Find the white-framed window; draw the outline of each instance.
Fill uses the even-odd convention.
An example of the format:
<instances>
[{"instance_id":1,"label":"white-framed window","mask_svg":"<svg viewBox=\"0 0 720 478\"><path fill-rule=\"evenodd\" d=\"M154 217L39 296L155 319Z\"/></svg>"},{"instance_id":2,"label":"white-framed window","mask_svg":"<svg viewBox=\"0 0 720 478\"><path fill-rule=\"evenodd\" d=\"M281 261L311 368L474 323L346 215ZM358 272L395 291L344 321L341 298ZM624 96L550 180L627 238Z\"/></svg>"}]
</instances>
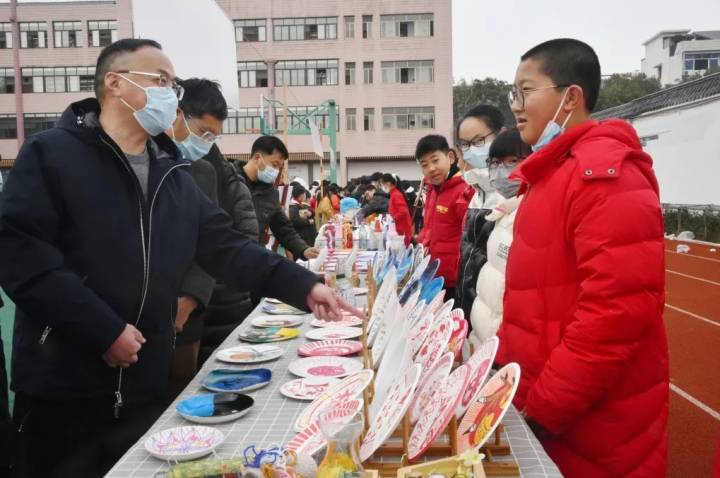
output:
<instances>
[{"instance_id":1,"label":"white-framed window","mask_svg":"<svg viewBox=\"0 0 720 478\"><path fill-rule=\"evenodd\" d=\"M363 80L364 84L372 84L373 82L373 62L371 61L369 62L363 62Z\"/></svg>"},{"instance_id":2,"label":"white-framed window","mask_svg":"<svg viewBox=\"0 0 720 478\"><path fill-rule=\"evenodd\" d=\"M236 42L266 42L266 35L267 23L266 19L239 19L234 21Z\"/></svg>"},{"instance_id":3,"label":"white-framed window","mask_svg":"<svg viewBox=\"0 0 720 478\"><path fill-rule=\"evenodd\" d=\"M355 35L355 16L344 16L344 39L353 39Z\"/></svg>"},{"instance_id":4,"label":"white-framed window","mask_svg":"<svg viewBox=\"0 0 720 478\"><path fill-rule=\"evenodd\" d=\"M321 113L316 113L311 117L321 131L330 127L328 110L326 110ZM306 115L316 109L318 106L290 106L288 108L289 112L299 115ZM276 124L272 126L275 129L284 129L283 108L276 106L275 115ZM299 120L291 115L289 115L290 127L292 129L308 128L306 123ZM339 131L340 118L339 107L336 111L335 126L336 131Z\"/></svg>"},{"instance_id":5,"label":"white-framed window","mask_svg":"<svg viewBox=\"0 0 720 478\"><path fill-rule=\"evenodd\" d=\"M382 107L382 122L384 130L401 129L435 129L434 107Z\"/></svg>"},{"instance_id":6,"label":"white-framed window","mask_svg":"<svg viewBox=\"0 0 720 478\"><path fill-rule=\"evenodd\" d=\"M434 81L434 60L411 60L409 61L385 61L381 62L382 74L382 79L383 83L390 84L431 83Z\"/></svg>"},{"instance_id":7,"label":"white-framed window","mask_svg":"<svg viewBox=\"0 0 720 478\"><path fill-rule=\"evenodd\" d=\"M240 88L267 87L268 85L268 74L267 65L263 62L237 62L238 80L238 84Z\"/></svg>"},{"instance_id":8,"label":"white-framed window","mask_svg":"<svg viewBox=\"0 0 720 478\"><path fill-rule=\"evenodd\" d=\"M363 115L363 131L374 131L374 108L364 108Z\"/></svg>"},{"instance_id":9,"label":"white-framed window","mask_svg":"<svg viewBox=\"0 0 720 478\"><path fill-rule=\"evenodd\" d=\"M276 86L288 85L289 86L307 86L338 85L338 59L322 59L320 60L296 60L278 61L275 68L276 80Z\"/></svg>"},{"instance_id":10,"label":"white-framed window","mask_svg":"<svg viewBox=\"0 0 720 478\"><path fill-rule=\"evenodd\" d=\"M92 47L105 47L118 40L117 21L115 20L92 20L87 22L88 26L88 45Z\"/></svg>"},{"instance_id":11,"label":"white-framed window","mask_svg":"<svg viewBox=\"0 0 720 478\"><path fill-rule=\"evenodd\" d=\"M81 21L55 21L53 24L54 44L54 48L74 48L82 46L81 35Z\"/></svg>"},{"instance_id":12,"label":"white-framed window","mask_svg":"<svg viewBox=\"0 0 720 478\"><path fill-rule=\"evenodd\" d=\"M94 91L95 66L89 66L87 67L23 67L21 71L22 75L22 89L23 93L41 93Z\"/></svg>"},{"instance_id":13,"label":"white-framed window","mask_svg":"<svg viewBox=\"0 0 720 478\"><path fill-rule=\"evenodd\" d=\"M355 62L345 62L345 85L355 85L355 73L356 69Z\"/></svg>"},{"instance_id":14,"label":"white-framed window","mask_svg":"<svg viewBox=\"0 0 720 478\"><path fill-rule=\"evenodd\" d=\"M356 120L356 108L346 108L345 112L346 120L346 131L354 131L357 129Z\"/></svg>"},{"instance_id":15,"label":"white-framed window","mask_svg":"<svg viewBox=\"0 0 720 478\"><path fill-rule=\"evenodd\" d=\"M22 22L19 24L20 30L20 48L47 48L47 22Z\"/></svg>"},{"instance_id":16,"label":"white-framed window","mask_svg":"<svg viewBox=\"0 0 720 478\"><path fill-rule=\"evenodd\" d=\"M0 49L10 49L13 47L12 38L12 24L9 22L0 22Z\"/></svg>"},{"instance_id":17,"label":"white-framed window","mask_svg":"<svg viewBox=\"0 0 720 478\"><path fill-rule=\"evenodd\" d=\"M692 75L700 73L704 73L710 70L717 70L720 66L720 51L713 52L704 52L690 53L688 52L684 53L684 74L688 75Z\"/></svg>"},{"instance_id":18,"label":"white-framed window","mask_svg":"<svg viewBox=\"0 0 720 478\"><path fill-rule=\"evenodd\" d=\"M362 15L362 38L365 39L372 38L372 29L373 15Z\"/></svg>"},{"instance_id":19,"label":"white-framed window","mask_svg":"<svg viewBox=\"0 0 720 478\"><path fill-rule=\"evenodd\" d=\"M433 14L415 14L393 15L381 15L380 20L382 37L432 37L434 34L434 25Z\"/></svg>"},{"instance_id":20,"label":"white-framed window","mask_svg":"<svg viewBox=\"0 0 720 478\"><path fill-rule=\"evenodd\" d=\"M273 18L273 41L279 41L321 40L337 39L337 17L309 17L305 18Z\"/></svg>"},{"instance_id":21,"label":"white-framed window","mask_svg":"<svg viewBox=\"0 0 720 478\"><path fill-rule=\"evenodd\" d=\"M260 121L261 115L259 107L245 107L243 108L228 110L228 116L223 123L222 134L253 134L253 130L258 130L260 127Z\"/></svg>"}]
</instances>

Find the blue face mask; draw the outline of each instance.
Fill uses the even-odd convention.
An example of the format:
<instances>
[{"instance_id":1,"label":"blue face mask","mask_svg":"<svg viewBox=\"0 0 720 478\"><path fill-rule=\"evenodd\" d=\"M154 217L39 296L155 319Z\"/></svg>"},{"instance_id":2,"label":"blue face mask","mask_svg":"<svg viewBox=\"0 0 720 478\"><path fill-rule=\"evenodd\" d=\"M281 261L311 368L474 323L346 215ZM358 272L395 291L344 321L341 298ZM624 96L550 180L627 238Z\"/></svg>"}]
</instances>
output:
<instances>
[{"instance_id":1,"label":"blue face mask","mask_svg":"<svg viewBox=\"0 0 720 478\"><path fill-rule=\"evenodd\" d=\"M474 168L478 168L482 169L487 167L487 160L489 156L490 144L485 144L481 146L471 146L467 151L463 152L463 160Z\"/></svg>"},{"instance_id":2,"label":"blue face mask","mask_svg":"<svg viewBox=\"0 0 720 478\"><path fill-rule=\"evenodd\" d=\"M257 176L258 180L264 183L270 184L274 183L279 173L279 170L271 166L266 164L265 168L261 170L258 170Z\"/></svg>"},{"instance_id":3,"label":"blue face mask","mask_svg":"<svg viewBox=\"0 0 720 478\"><path fill-rule=\"evenodd\" d=\"M174 142L180 151L184 159L192 161L196 161L207 155L211 148L213 143L204 140L199 136L192 132L184 115L183 118L186 127L190 133L186 139L182 141L175 140L174 126L172 130Z\"/></svg>"},{"instance_id":4,"label":"blue face mask","mask_svg":"<svg viewBox=\"0 0 720 478\"><path fill-rule=\"evenodd\" d=\"M553 118L546 126L537 142L530 147L534 152L539 150L545 146L562 133L573 112L569 114L561 126L556 121L558 115L566 98L569 88L564 91L565 92L556 112Z\"/></svg>"},{"instance_id":5,"label":"blue face mask","mask_svg":"<svg viewBox=\"0 0 720 478\"><path fill-rule=\"evenodd\" d=\"M119 75L124 79L135 86L145 91L146 97L146 105L137 111L124 100L120 98L123 103L132 110L136 120L145 131L152 136L156 136L170 128L176 117L176 112L178 105L178 97L171 87L143 87L123 75Z\"/></svg>"}]
</instances>

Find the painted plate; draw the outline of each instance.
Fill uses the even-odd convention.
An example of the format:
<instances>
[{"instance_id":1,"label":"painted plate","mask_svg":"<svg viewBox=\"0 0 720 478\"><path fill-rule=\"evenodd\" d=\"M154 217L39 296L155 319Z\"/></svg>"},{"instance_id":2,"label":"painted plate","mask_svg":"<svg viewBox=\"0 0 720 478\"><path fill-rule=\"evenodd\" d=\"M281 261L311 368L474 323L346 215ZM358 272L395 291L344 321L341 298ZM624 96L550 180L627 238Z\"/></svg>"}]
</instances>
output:
<instances>
[{"instance_id":1,"label":"painted plate","mask_svg":"<svg viewBox=\"0 0 720 478\"><path fill-rule=\"evenodd\" d=\"M380 286L376 294L368 324L368 331L372 330L379 319L384 316L391 302L391 297L394 292L396 296L397 285L397 281L394 267L388 274L385 281Z\"/></svg>"},{"instance_id":2,"label":"painted plate","mask_svg":"<svg viewBox=\"0 0 720 478\"><path fill-rule=\"evenodd\" d=\"M459 419L463 416L470 405L476 401L481 391L483 385L491 369L499 344L499 340L496 336L485 341L481 347L467 360L466 364L471 367L471 374L465 389L456 409L456 417Z\"/></svg>"},{"instance_id":3,"label":"painted plate","mask_svg":"<svg viewBox=\"0 0 720 478\"><path fill-rule=\"evenodd\" d=\"M453 310L451 313L451 317L453 321L453 325L448 347L449 351L454 353L456 357L461 357L462 353L462 349L467 337L468 329L468 323L464 316L464 311L459 308Z\"/></svg>"},{"instance_id":4,"label":"painted plate","mask_svg":"<svg viewBox=\"0 0 720 478\"><path fill-rule=\"evenodd\" d=\"M272 304L282 304L282 301L278 300L280 299L272 298L268 298L265 298L265 302Z\"/></svg>"},{"instance_id":5,"label":"painted plate","mask_svg":"<svg viewBox=\"0 0 720 478\"><path fill-rule=\"evenodd\" d=\"M283 328L273 327L275 328L255 329L247 329L239 333L238 338L243 341L253 343L269 343L290 340L298 337L300 332L298 328Z\"/></svg>"},{"instance_id":6,"label":"painted plate","mask_svg":"<svg viewBox=\"0 0 720 478\"><path fill-rule=\"evenodd\" d=\"M413 364L408 341L403 338L399 338L388 345L385 355L380 365L377 370L374 383L374 396L370 405L369 414L371 420L382 406L391 389L397 380L405 371L405 370ZM401 330L400 337L406 337L406 330Z\"/></svg>"},{"instance_id":7,"label":"painted plate","mask_svg":"<svg viewBox=\"0 0 720 478\"><path fill-rule=\"evenodd\" d=\"M363 402L358 399L352 399L336 404L331 408L323 410L318 419L313 423L295 436L285 447L286 450L294 451L299 454L312 455L319 451L326 446L327 442L326 438L319 428L319 421L323 419L330 418L339 423L347 423L361 410Z\"/></svg>"},{"instance_id":8,"label":"painted plate","mask_svg":"<svg viewBox=\"0 0 720 478\"><path fill-rule=\"evenodd\" d=\"M250 364L264 362L274 360L280 357L284 354L284 350L279 347L271 345L242 345L219 350L216 355L216 359L227 363L242 364Z\"/></svg>"},{"instance_id":9,"label":"painted plate","mask_svg":"<svg viewBox=\"0 0 720 478\"><path fill-rule=\"evenodd\" d=\"M273 303L267 303L262 306L262 312L273 315L303 315L307 314L307 313L290 305L282 303L275 304Z\"/></svg>"},{"instance_id":10,"label":"painted plate","mask_svg":"<svg viewBox=\"0 0 720 478\"><path fill-rule=\"evenodd\" d=\"M362 334L362 329L357 327L326 327L324 328L319 328L310 330L305 334L306 338L313 340L350 339L359 338Z\"/></svg>"},{"instance_id":11,"label":"painted plate","mask_svg":"<svg viewBox=\"0 0 720 478\"><path fill-rule=\"evenodd\" d=\"M362 349L362 344L357 341L352 341L336 339L329 340L319 341L305 343L298 348L298 354L302 356L340 356L353 355L359 353Z\"/></svg>"},{"instance_id":12,"label":"painted plate","mask_svg":"<svg viewBox=\"0 0 720 478\"><path fill-rule=\"evenodd\" d=\"M269 384L272 377L272 372L268 369L262 367L257 369L240 370L234 369L217 369L210 371L200 384L209 391L216 392L244 393L261 388Z\"/></svg>"},{"instance_id":13,"label":"painted plate","mask_svg":"<svg viewBox=\"0 0 720 478\"><path fill-rule=\"evenodd\" d=\"M146 439L144 445L146 450L156 458L166 461L187 461L196 459L209 454L223 442L225 438L222 432L215 428L204 426L182 426L156 432Z\"/></svg>"},{"instance_id":14,"label":"painted plate","mask_svg":"<svg viewBox=\"0 0 720 478\"><path fill-rule=\"evenodd\" d=\"M246 395L231 393L212 393L193 396L178 403L175 410L184 418L192 422L203 424L212 424L223 423L233 421L247 414L254 403L254 399Z\"/></svg>"},{"instance_id":15,"label":"painted plate","mask_svg":"<svg viewBox=\"0 0 720 478\"><path fill-rule=\"evenodd\" d=\"M440 307L439 310L433 312L431 306L426 307L423 315L416 322L410 332L409 339L411 346L413 355L415 357L427 339L434 327L441 319L450 314L454 302L452 299Z\"/></svg>"},{"instance_id":16,"label":"painted plate","mask_svg":"<svg viewBox=\"0 0 720 478\"><path fill-rule=\"evenodd\" d=\"M411 423L416 423L422 413L427 407L435 391L440 388L442 384L450 374L453 363L453 354L449 352L442 356L432 371L428 373L418 386L415 398L410 408Z\"/></svg>"},{"instance_id":17,"label":"painted plate","mask_svg":"<svg viewBox=\"0 0 720 478\"><path fill-rule=\"evenodd\" d=\"M257 328L298 327L304 323L304 318L297 315L276 315L272 316L261 316L253 318L251 322L252 326Z\"/></svg>"},{"instance_id":18,"label":"painted plate","mask_svg":"<svg viewBox=\"0 0 720 478\"><path fill-rule=\"evenodd\" d=\"M288 369L291 373L301 377L335 377L337 378L344 377L355 372L362 370L363 366L362 362L356 359L344 357L308 357L291 362Z\"/></svg>"},{"instance_id":19,"label":"painted plate","mask_svg":"<svg viewBox=\"0 0 720 478\"><path fill-rule=\"evenodd\" d=\"M372 420L362 442L360 450L360 461L365 461L390 437L402 420L413 398L421 374L421 366L413 363L396 382L379 411Z\"/></svg>"},{"instance_id":20,"label":"painted plate","mask_svg":"<svg viewBox=\"0 0 720 478\"><path fill-rule=\"evenodd\" d=\"M440 358L448 350L448 343L452 329L452 320L448 315L434 325L427 339L416 355L414 362L420 364L423 368L423 377L432 371L436 363Z\"/></svg>"},{"instance_id":21,"label":"painted plate","mask_svg":"<svg viewBox=\"0 0 720 478\"><path fill-rule=\"evenodd\" d=\"M300 400L306 400L311 401L317 398L331 386L341 381L339 379L330 377L315 377L311 378L300 378L287 382L281 386L280 393L289 398Z\"/></svg>"},{"instance_id":22,"label":"painted plate","mask_svg":"<svg viewBox=\"0 0 720 478\"><path fill-rule=\"evenodd\" d=\"M338 321L326 321L318 319L313 319L310 323L312 326L321 328L328 327L342 327L361 326L364 321L360 318L348 315L344 315L342 319Z\"/></svg>"},{"instance_id":23,"label":"painted plate","mask_svg":"<svg viewBox=\"0 0 720 478\"><path fill-rule=\"evenodd\" d=\"M362 393L372 380L374 373L371 369L364 369L356 373L350 375L338 383L331 386L302 411L295 424L295 430L299 432L312 424L317 418L324 408L331 406L333 402L337 402L346 401L357 397Z\"/></svg>"},{"instance_id":24,"label":"painted plate","mask_svg":"<svg viewBox=\"0 0 720 478\"><path fill-rule=\"evenodd\" d=\"M462 365L451 373L435 391L430 400L422 411L419 419L412 431L408 445L408 456L410 460L414 460L422 455L435 440L439 434L443 432L454 415L455 409L467 382L471 368L466 365Z\"/></svg>"},{"instance_id":25,"label":"painted plate","mask_svg":"<svg viewBox=\"0 0 720 478\"><path fill-rule=\"evenodd\" d=\"M471 404L463 419L458 427L457 435L458 451L461 452L482 446L491 435L504 416L510 406L516 392L520 378L520 366L515 363L510 363L498 371L482 388L477 400Z\"/></svg>"}]
</instances>

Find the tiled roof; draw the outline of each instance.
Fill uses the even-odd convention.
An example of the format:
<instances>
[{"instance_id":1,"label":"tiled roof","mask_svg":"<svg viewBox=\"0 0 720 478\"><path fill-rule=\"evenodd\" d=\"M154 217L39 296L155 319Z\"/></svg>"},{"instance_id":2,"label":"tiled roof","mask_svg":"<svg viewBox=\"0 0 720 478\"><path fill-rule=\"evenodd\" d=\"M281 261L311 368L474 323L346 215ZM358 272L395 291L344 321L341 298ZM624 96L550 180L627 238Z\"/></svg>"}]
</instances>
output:
<instances>
[{"instance_id":1,"label":"tiled roof","mask_svg":"<svg viewBox=\"0 0 720 478\"><path fill-rule=\"evenodd\" d=\"M708 39L716 40L720 39L720 30L712 30L710 31L695 31L693 32L695 35L704 37Z\"/></svg>"},{"instance_id":2,"label":"tiled roof","mask_svg":"<svg viewBox=\"0 0 720 478\"><path fill-rule=\"evenodd\" d=\"M690 81L664 89L621 105L610 108L593 114L593 118L598 119L616 118L631 119L646 113L684 104L720 95L720 73L715 73L696 80Z\"/></svg>"}]
</instances>

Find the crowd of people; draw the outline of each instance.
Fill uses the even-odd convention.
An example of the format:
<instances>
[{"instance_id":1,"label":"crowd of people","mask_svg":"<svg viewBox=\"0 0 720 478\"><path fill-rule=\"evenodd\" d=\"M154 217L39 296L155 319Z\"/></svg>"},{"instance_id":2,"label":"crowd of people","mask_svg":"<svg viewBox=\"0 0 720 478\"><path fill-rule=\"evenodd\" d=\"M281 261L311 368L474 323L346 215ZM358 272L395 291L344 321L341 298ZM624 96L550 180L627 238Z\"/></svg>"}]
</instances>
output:
<instances>
[{"instance_id":1,"label":"crowd of people","mask_svg":"<svg viewBox=\"0 0 720 478\"><path fill-rule=\"evenodd\" d=\"M126 39L106 47L98 58L94 98L71 104L55 128L27 138L5 187L0 224L0 283L17 306L12 369L15 473L19 476L101 476L128 449L195 374L202 363L263 296L272 296L322 317L338 317L343 304L316 276L264 247L272 236L292 260L318 257L317 230L338 214L355 210L361 222L388 213L406 244L421 244L438 260L446 291L469 320L471 342L477 346L496 334L501 341L496 364L519 362L523 372L515 403L562 472L568 476L663 476L667 452L668 356L662 317L664 294L662 215L651 161L630 124L615 120L599 122L590 118L600 87L600 65L593 48L577 40L555 39L538 45L522 55L509 100L517 125L508 125L496 105L480 104L466 112L456 126L452 144L442 135L420 137L414 153L422 180L412 183L383 171L353 179L344 186L294 179L288 186L290 207L285 211L276 187L290 152L279 138L264 135L254 142L247 163L231 165L216 146L228 108L217 84L207 79L176 80L171 61L153 40Z\"/></svg>"}]
</instances>

